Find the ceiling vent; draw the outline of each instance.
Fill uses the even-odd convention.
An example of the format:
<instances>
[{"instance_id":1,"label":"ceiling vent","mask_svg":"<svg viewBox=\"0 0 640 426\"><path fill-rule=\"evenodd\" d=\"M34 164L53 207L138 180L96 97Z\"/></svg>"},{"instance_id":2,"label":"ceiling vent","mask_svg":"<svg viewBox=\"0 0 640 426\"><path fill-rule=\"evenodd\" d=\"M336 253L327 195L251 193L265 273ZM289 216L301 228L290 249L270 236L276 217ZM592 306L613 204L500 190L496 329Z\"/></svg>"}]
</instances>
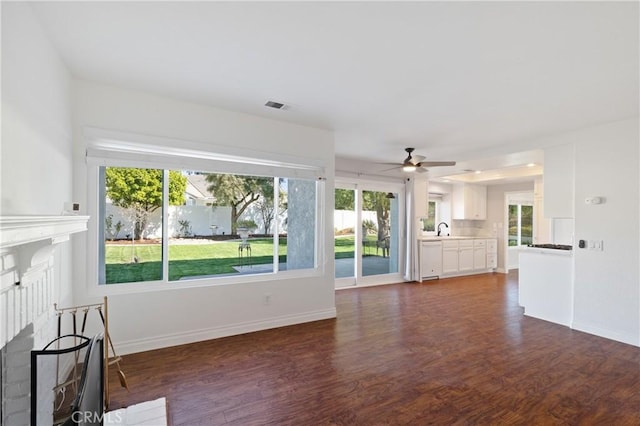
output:
<instances>
[{"instance_id":1,"label":"ceiling vent","mask_svg":"<svg viewBox=\"0 0 640 426\"><path fill-rule=\"evenodd\" d=\"M265 104L265 106L276 109L285 109L286 105L285 104L273 101L267 101Z\"/></svg>"}]
</instances>

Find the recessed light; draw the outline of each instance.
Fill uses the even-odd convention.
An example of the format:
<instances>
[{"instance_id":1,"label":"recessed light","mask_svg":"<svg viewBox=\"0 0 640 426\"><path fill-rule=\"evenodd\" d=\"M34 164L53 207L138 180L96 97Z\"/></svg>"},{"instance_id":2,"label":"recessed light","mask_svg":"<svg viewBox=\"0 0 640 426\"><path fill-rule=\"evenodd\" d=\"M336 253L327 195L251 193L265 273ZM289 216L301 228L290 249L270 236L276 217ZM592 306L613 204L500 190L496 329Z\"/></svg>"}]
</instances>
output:
<instances>
[{"instance_id":1,"label":"recessed light","mask_svg":"<svg viewBox=\"0 0 640 426\"><path fill-rule=\"evenodd\" d=\"M530 163L526 165L528 166L526 167L533 167L537 165L534 163Z\"/></svg>"},{"instance_id":2,"label":"recessed light","mask_svg":"<svg viewBox=\"0 0 640 426\"><path fill-rule=\"evenodd\" d=\"M475 172L475 174L479 174L482 172L479 170L475 170L474 174Z\"/></svg>"},{"instance_id":3,"label":"recessed light","mask_svg":"<svg viewBox=\"0 0 640 426\"><path fill-rule=\"evenodd\" d=\"M279 102L271 101L267 101L265 104L265 106L276 109L284 109L285 105L285 104Z\"/></svg>"}]
</instances>

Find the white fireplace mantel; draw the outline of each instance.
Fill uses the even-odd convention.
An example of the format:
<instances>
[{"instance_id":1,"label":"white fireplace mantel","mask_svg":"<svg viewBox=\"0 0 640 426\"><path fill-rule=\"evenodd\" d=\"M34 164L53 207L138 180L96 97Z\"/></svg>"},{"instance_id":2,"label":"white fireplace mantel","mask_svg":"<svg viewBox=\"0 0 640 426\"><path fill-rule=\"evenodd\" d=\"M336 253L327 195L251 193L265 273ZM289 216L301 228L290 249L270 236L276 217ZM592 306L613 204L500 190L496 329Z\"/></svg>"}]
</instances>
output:
<instances>
[{"instance_id":1,"label":"white fireplace mantel","mask_svg":"<svg viewBox=\"0 0 640 426\"><path fill-rule=\"evenodd\" d=\"M71 234L86 231L89 217L85 216L67 215L69 216L0 216L0 349L30 324L48 320L53 306L54 288L53 253L57 244L69 240Z\"/></svg>"},{"instance_id":2,"label":"white fireplace mantel","mask_svg":"<svg viewBox=\"0 0 640 426\"><path fill-rule=\"evenodd\" d=\"M87 222L90 216L66 215L64 216L0 216L0 249L8 248L43 240L51 240L50 243L53 244L69 240L71 234L87 230Z\"/></svg>"}]
</instances>

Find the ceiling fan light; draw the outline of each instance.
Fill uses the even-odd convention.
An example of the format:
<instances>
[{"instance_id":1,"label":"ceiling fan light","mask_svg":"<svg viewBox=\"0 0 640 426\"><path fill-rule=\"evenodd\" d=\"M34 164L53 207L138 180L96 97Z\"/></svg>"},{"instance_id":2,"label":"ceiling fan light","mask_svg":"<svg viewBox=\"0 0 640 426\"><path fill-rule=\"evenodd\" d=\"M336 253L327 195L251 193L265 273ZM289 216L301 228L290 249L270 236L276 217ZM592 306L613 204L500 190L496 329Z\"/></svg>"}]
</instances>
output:
<instances>
[{"instance_id":1,"label":"ceiling fan light","mask_svg":"<svg viewBox=\"0 0 640 426\"><path fill-rule=\"evenodd\" d=\"M408 164L403 166L402 169L405 172L414 172L416 170L416 166L414 165Z\"/></svg>"}]
</instances>

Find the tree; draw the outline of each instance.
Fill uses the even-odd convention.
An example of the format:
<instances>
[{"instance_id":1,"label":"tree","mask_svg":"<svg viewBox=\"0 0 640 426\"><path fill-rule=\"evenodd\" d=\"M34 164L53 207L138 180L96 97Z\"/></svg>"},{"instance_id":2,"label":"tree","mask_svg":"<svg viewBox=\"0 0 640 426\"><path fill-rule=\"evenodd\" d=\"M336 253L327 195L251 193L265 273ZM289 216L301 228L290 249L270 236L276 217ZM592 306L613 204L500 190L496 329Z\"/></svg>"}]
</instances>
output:
<instances>
[{"instance_id":1,"label":"tree","mask_svg":"<svg viewBox=\"0 0 640 426\"><path fill-rule=\"evenodd\" d=\"M231 216L232 234L237 234L237 221L247 208L262 197L269 198L273 198L273 178L265 178L235 175L229 174L207 174L206 179L210 184L206 189L215 196L215 201L212 206L231 206Z\"/></svg>"},{"instance_id":2,"label":"tree","mask_svg":"<svg viewBox=\"0 0 640 426\"><path fill-rule=\"evenodd\" d=\"M275 210L274 201L272 196L262 196L256 203L257 208L261 215L264 227L264 234L268 234L275 216ZM286 209L286 195L282 187L279 187L278 191L279 205L279 215L283 214ZM272 189L270 189L268 193L273 193ZM273 184L269 186L273 189Z\"/></svg>"},{"instance_id":3,"label":"tree","mask_svg":"<svg viewBox=\"0 0 640 426\"><path fill-rule=\"evenodd\" d=\"M374 191L363 191L363 210L376 211L378 226L378 241L384 240L388 235L390 228L389 219L390 221L390 200L387 196L387 193Z\"/></svg>"},{"instance_id":4,"label":"tree","mask_svg":"<svg viewBox=\"0 0 640 426\"><path fill-rule=\"evenodd\" d=\"M354 190L337 188L335 190L335 210L354 210L355 206L355 194Z\"/></svg>"},{"instance_id":5,"label":"tree","mask_svg":"<svg viewBox=\"0 0 640 426\"><path fill-rule=\"evenodd\" d=\"M383 240L387 235L389 231L390 207L390 200L385 192L369 191L362 191L363 202L363 206L362 210L371 211L376 211L377 215L377 226L378 240ZM335 210L354 210L355 206L355 191L350 189L343 189L337 188L335 191Z\"/></svg>"},{"instance_id":6,"label":"tree","mask_svg":"<svg viewBox=\"0 0 640 426\"><path fill-rule=\"evenodd\" d=\"M162 192L163 170L157 169L127 168L107 167L105 172L106 194L113 204L131 211L134 224L134 239L142 239L144 231L146 227L149 214L162 206ZM180 171L171 170L169 174L169 203L174 206L183 204L187 181Z\"/></svg>"}]
</instances>

